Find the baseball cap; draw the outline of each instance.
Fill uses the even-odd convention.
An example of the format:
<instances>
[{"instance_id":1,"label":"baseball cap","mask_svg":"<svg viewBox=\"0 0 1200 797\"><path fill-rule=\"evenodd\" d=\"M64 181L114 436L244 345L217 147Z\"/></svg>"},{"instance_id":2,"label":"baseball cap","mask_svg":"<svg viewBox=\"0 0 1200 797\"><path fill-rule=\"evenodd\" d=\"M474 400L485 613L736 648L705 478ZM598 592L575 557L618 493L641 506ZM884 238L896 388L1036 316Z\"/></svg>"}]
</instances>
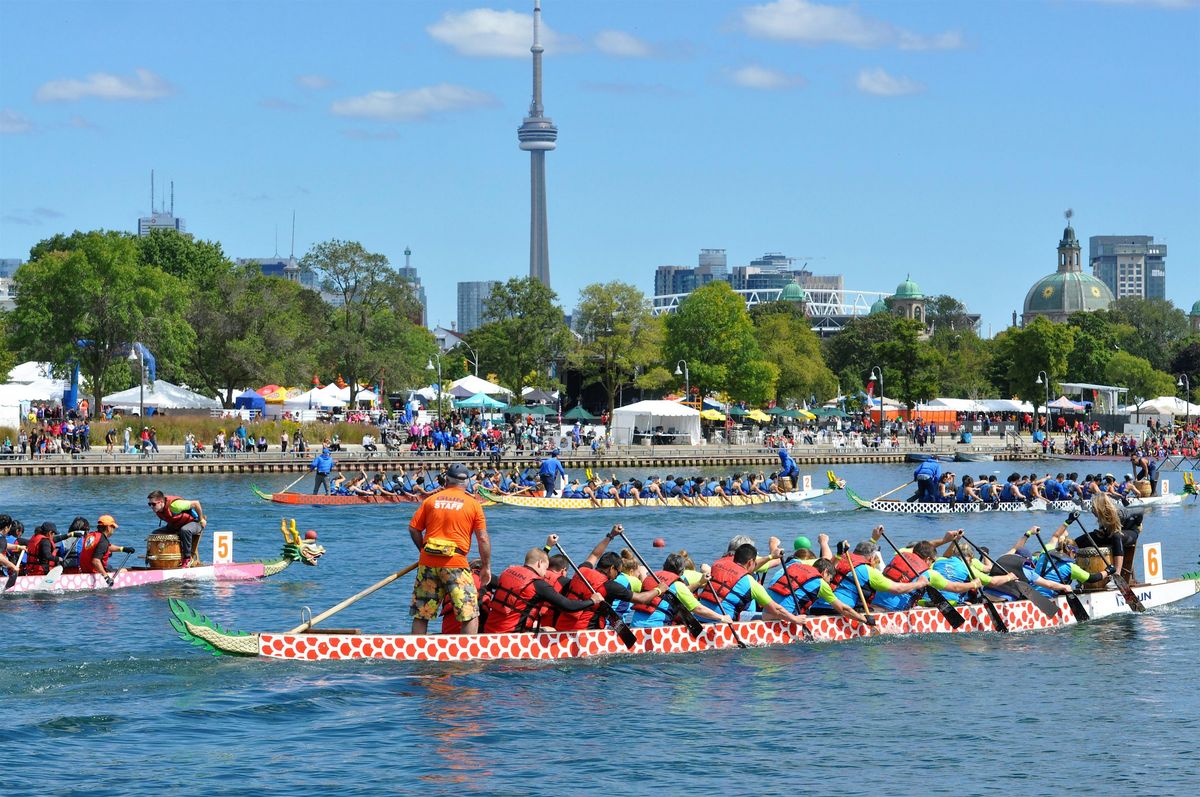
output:
<instances>
[{"instance_id":1,"label":"baseball cap","mask_svg":"<svg viewBox=\"0 0 1200 797\"><path fill-rule=\"evenodd\" d=\"M1015 549L1015 553L1023 559L1032 559L1032 553L1027 546L1021 546Z\"/></svg>"},{"instance_id":2,"label":"baseball cap","mask_svg":"<svg viewBox=\"0 0 1200 797\"><path fill-rule=\"evenodd\" d=\"M97 525L108 526L114 528L119 528L113 516L109 514L105 514L100 516L97 521Z\"/></svg>"},{"instance_id":3,"label":"baseball cap","mask_svg":"<svg viewBox=\"0 0 1200 797\"><path fill-rule=\"evenodd\" d=\"M57 533L57 527L53 522L47 521L40 525L44 534L51 535Z\"/></svg>"},{"instance_id":4,"label":"baseball cap","mask_svg":"<svg viewBox=\"0 0 1200 797\"><path fill-rule=\"evenodd\" d=\"M449 480L461 483L466 482L471 476L469 469L464 465L460 463L455 463L450 466L446 472L446 476Z\"/></svg>"},{"instance_id":5,"label":"baseball cap","mask_svg":"<svg viewBox=\"0 0 1200 797\"><path fill-rule=\"evenodd\" d=\"M802 535L795 538L793 542L793 547L795 551L804 550L813 551L811 540L807 537Z\"/></svg>"}]
</instances>

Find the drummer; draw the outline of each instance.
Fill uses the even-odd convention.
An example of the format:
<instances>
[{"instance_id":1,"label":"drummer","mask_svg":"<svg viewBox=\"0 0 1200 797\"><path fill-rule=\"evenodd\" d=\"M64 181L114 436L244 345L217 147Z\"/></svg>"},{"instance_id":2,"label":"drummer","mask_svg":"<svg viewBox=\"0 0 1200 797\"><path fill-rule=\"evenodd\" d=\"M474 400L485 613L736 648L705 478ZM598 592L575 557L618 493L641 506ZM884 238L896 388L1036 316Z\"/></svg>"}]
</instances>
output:
<instances>
[{"instance_id":1,"label":"drummer","mask_svg":"<svg viewBox=\"0 0 1200 797\"><path fill-rule=\"evenodd\" d=\"M148 505L158 518L165 522L164 533L176 534L180 541L181 569L192 566L192 556L207 522L201 503L197 500L184 499L177 496L168 496L158 489L148 494Z\"/></svg>"}]
</instances>

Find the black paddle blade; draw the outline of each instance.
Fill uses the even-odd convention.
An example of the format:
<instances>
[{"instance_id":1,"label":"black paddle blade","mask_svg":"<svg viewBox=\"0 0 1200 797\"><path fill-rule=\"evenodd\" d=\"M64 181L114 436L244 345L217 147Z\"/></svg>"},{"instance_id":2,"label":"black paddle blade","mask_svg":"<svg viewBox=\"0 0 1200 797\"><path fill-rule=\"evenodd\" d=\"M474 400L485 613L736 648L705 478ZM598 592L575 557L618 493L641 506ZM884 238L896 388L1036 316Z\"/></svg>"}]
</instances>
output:
<instances>
[{"instance_id":1,"label":"black paddle blade","mask_svg":"<svg viewBox=\"0 0 1200 797\"><path fill-rule=\"evenodd\" d=\"M802 625L801 628L803 637L807 641L815 641L815 638L812 632L807 625Z\"/></svg>"},{"instance_id":2,"label":"black paddle blade","mask_svg":"<svg viewBox=\"0 0 1200 797\"><path fill-rule=\"evenodd\" d=\"M608 603L602 603L597 605L606 617L611 628L618 636L627 649L632 649L636 644L636 636L632 630Z\"/></svg>"},{"instance_id":3,"label":"black paddle blade","mask_svg":"<svg viewBox=\"0 0 1200 797\"><path fill-rule=\"evenodd\" d=\"M1079 597L1072 592L1065 594L1067 603L1077 621L1082 622L1089 620L1090 616L1083 605Z\"/></svg>"},{"instance_id":4,"label":"black paddle blade","mask_svg":"<svg viewBox=\"0 0 1200 797\"><path fill-rule=\"evenodd\" d=\"M1011 584L1023 599L1029 600L1046 616L1052 618L1059 614L1060 608L1056 601L1039 592L1028 584L1019 580Z\"/></svg>"},{"instance_id":5,"label":"black paddle blade","mask_svg":"<svg viewBox=\"0 0 1200 797\"><path fill-rule=\"evenodd\" d=\"M19 572L16 568L8 575L3 589L6 591L12 587L15 583L18 577Z\"/></svg>"},{"instance_id":6,"label":"black paddle blade","mask_svg":"<svg viewBox=\"0 0 1200 797\"><path fill-rule=\"evenodd\" d=\"M1134 612L1145 612L1146 608L1137 597L1126 580L1121 575L1114 573L1111 577L1113 582L1117 587L1126 602Z\"/></svg>"},{"instance_id":7,"label":"black paddle blade","mask_svg":"<svg viewBox=\"0 0 1200 797\"><path fill-rule=\"evenodd\" d=\"M703 632L703 626L690 611L681 606L676 614L676 619L684 625L689 634L693 639L698 638Z\"/></svg>"},{"instance_id":8,"label":"black paddle blade","mask_svg":"<svg viewBox=\"0 0 1200 797\"><path fill-rule=\"evenodd\" d=\"M953 629L958 629L966 622L964 617L952 606L942 593L932 586L925 587L925 594L931 605L935 607L945 618Z\"/></svg>"},{"instance_id":9,"label":"black paddle blade","mask_svg":"<svg viewBox=\"0 0 1200 797\"><path fill-rule=\"evenodd\" d=\"M1010 631L993 602L985 596L982 596L984 604L996 630L1002 633L1007 633Z\"/></svg>"}]
</instances>

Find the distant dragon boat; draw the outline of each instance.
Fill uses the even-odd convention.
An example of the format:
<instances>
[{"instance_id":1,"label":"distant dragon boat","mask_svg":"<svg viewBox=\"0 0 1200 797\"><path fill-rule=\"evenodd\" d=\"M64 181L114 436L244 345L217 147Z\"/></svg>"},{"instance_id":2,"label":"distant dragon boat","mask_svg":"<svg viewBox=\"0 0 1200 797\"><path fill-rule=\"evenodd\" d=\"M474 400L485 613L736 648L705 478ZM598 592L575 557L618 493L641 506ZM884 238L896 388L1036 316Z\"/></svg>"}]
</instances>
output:
<instances>
[{"instance_id":1,"label":"distant dragon boat","mask_svg":"<svg viewBox=\"0 0 1200 797\"><path fill-rule=\"evenodd\" d=\"M114 571L114 582L110 587L101 576L93 573L63 573L56 579L45 575L19 576L8 589L3 591L4 595L49 594L85 592L105 592L168 582L225 582L254 580L277 575L297 561L313 567L324 553L324 548L314 540L301 539L292 520L291 527L281 523L285 543L279 558L268 562L218 562L204 566L181 568L129 567ZM214 559L232 559L232 534L223 538L214 535Z\"/></svg>"},{"instance_id":2,"label":"distant dragon boat","mask_svg":"<svg viewBox=\"0 0 1200 797\"><path fill-rule=\"evenodd\" d=\"M739 622L733 626L707 625L695 638L682 626L632 629L636 642L628 649L612 629L465 635L368 634L354 629L309 630L302 633L245 633L226 630L178 599L170 599L171 623L182 639L218 655L310 661L361 659L381 659L410 662L435 662L568 660L613 655L676 654L735 648L739 639L748 647L797 644L806 641L791 624L758 620ZM917 607L907 611L875 614L879 634L894 635L989 632L998 630L984 605L969 604L955 607L966 621L956 630L936 608ZM1059 610L1051 617L1027 600L995 604L1009 632L1023 632L1077 624L1073 611L1066 611L1065 598L1060 598ZM1180 602L1200 592L1200 572L1182 578L1133 587L1136 596L1147 609ZM844 617L811 617L812 642L842 642L870 636L868 629ZM1116 590L1078 593L1077 597L1093 620L1132 611Z\"/></svg>"},{"instance_id":3,"label":"distant dragon boat","mask_svg":"<svg viewBox=\"0 0 1200 797\"><path fill-rule=\"evenodd\" d=\"M253 485L252 490L259 498L276 503L292 505L331 505L336 506L357 505L412 504L420 503L428 495L376 495L366 496L344 495L311 494L288 492L268 493ZM480 502L486 506L491 505L493 501L485 499Z\"/></svg>"},{"instance_id":4,"label":"distant dragon boat","mask_svg":"<svg viewBox=\"0 0 1200 797\"><path fill-rule=\"evenodd\" d=\"M948 503L921 501L910 502L902 499L888 498L864 499L851 488L845 487L846 494L857 507L886 513L922 515L1003 512L1023 512L1046 511L1069 512L1074 510L1090 508L1090 500L1061 500L1049 501L1039 499L1028 502L957 502L953 505ZM1190 494L1194 500L1188 503L1196 504L1196 493L1186 490L1178 493L1169 493L1169 483L1165 480L1160 483L1162 495L1134 498L1130 499L1128 506L1135 507L1168 506L1181 504Z\"/></svg>"},{"instance_id":5,"label":"distant dragon boat","mask_svg":"<svg viewBox=\"0 0 1200 797\"><path fill-rule=\"evenodd\" d=\"M800 490L758 495L708 496L693 496L685 499L680 497L627 499L596 499L595 504L588 498L565 498L540 495L518 495L506 494L480 488L479 492L486 498L498 504L518 507L563 510L572 510L674 508L718 509L780 503L794 503L806 501L830 494L841 488L833 477L827 489L813 489L811 476L805 475Z\"/></svg>"}]
</instances>

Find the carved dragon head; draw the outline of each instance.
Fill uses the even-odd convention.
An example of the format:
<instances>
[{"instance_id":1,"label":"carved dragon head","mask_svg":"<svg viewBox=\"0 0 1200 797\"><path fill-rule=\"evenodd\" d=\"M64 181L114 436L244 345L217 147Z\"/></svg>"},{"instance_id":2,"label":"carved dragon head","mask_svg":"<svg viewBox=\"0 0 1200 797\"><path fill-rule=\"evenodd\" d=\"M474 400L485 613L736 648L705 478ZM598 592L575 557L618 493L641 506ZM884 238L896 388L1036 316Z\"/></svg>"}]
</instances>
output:
<instances>
[{"instance_id":1,"label":"carved dragon head","mask_svg":"<svg viewBox=\"0 0 1200 797\"><path fill-rule=\"evenodd\" d=\"M320 557L325 554L325 548L316 541L316 531L307 532L312 538L302 539L296 528L296 520L292 518L289 525L287 521L281 519L281 532L284 536L285 542L282 551L282 556L285 560L299 562L311 566L316 566Z\"/></svg>"}]
</instances>

